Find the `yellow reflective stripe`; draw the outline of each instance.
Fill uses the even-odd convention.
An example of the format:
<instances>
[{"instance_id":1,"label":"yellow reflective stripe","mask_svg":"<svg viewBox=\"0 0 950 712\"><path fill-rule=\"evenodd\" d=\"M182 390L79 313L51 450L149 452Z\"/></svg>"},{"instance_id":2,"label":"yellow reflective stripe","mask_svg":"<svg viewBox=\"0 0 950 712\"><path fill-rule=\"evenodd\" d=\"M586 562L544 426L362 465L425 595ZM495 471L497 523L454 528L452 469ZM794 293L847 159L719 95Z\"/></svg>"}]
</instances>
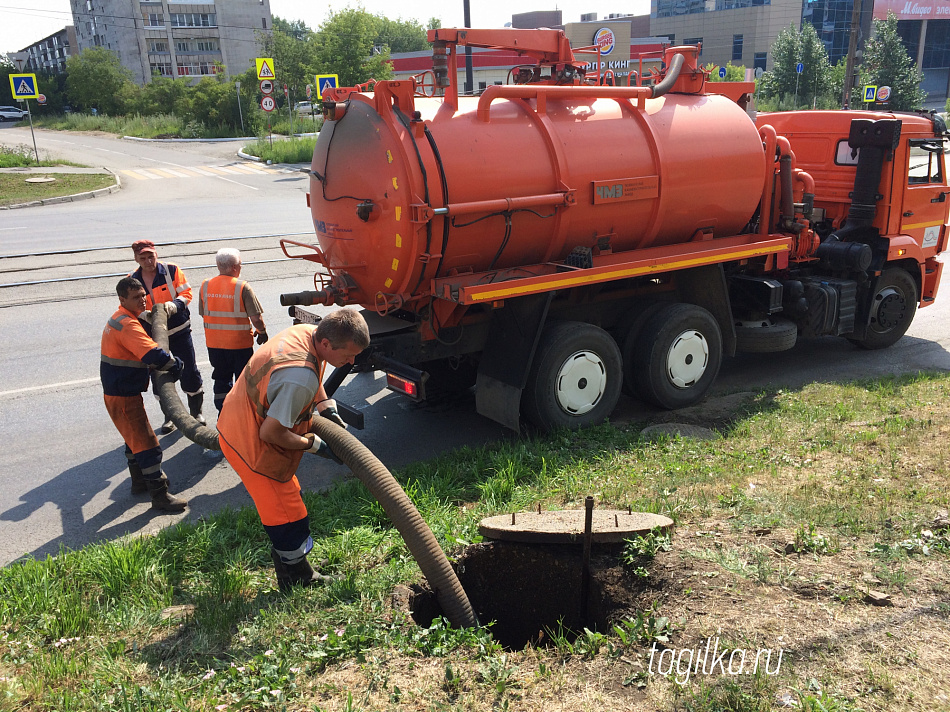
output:
<instances>
[{"instance_id":1,"label":"yellow reflective stripe","mask_svg":"<svg viewBox=\"0 0 950 712\"><path fill-rule=\"evenodd\" d=\"M924 228L938 226L942 225L943 223L939 221L935 222L931 221L929 222L918 223L910 224L902 224L902 229L906 230L911 229Z\"/></svg>"},{"instance_id":2,"label":"yellow reflective stripe","mask_svg":"<svg viewBox=\"0 0 950 712\"><path fill-rule=\"evenodd\" d=\"M101 361L110 365L121 367L148 369L147 365L140 361L136 361L112 358L101 353Z\"/></svg>"}]
</instances>

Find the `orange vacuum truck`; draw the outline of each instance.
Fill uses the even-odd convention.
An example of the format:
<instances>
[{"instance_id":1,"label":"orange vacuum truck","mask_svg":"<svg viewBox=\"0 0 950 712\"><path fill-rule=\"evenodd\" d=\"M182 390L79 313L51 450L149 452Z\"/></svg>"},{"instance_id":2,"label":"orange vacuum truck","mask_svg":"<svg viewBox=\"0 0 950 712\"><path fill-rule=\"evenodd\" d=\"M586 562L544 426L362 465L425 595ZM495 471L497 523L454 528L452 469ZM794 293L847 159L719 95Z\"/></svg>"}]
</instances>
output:
<instances>
[{"instance_id":1,"label":"orange vacuum truck","mask_svg":"<svg viewBox=\"0 0 950 712\"><path fill-rule=\"evenodd\" d=\"M561 30L436 29L427 34L433 46L433 69L415 77L332 90L324 97L324 125L314 150L308 199L317 243L281 241L286 255L318 263L314 289L280 296L298 322L317 320L304 306L360 305L370 324L373 344L357 359L356 371L385 371L389 387L415 399L474 386L478 413L517 430L525 419L542 430L590 425L609 417L623 391L666 410L696 404L711 387L725 354L790 350L799 337L840 336L867 350L888 347L904 335L917 311L936 299L947 236L946 124L936 115L857 111L806 111L756 115L750 110L754 83L710 83L693 46L667 48L660 73L631 73L633 86L617 86L576 58L597 48L572 49ZM525 58L525 65L511 70L507 84L490 86L475 97L458 92L459 47L503 48ZM361 428L363 412L345 407L344 419ZM330 391L340 386L347 371L339 368L327 381Z\"/></svg>"}]
</instances>

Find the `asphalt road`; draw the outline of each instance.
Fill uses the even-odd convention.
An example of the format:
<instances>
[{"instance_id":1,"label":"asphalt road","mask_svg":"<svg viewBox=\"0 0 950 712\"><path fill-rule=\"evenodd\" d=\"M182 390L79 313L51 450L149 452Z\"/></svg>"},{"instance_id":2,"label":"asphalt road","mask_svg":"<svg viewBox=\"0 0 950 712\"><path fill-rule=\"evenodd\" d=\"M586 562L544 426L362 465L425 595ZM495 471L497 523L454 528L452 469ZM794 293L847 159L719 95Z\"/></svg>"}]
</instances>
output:
<instances>
[{"instance_id":1,"label":"asphalt road","mask_svg":"<svg viewBox=\"0 0 950 712\"><path fill-rule=\"evenodd\" d=\"M130 496L122 443L103 407L98 375L99 333L118 303L111 290L117 278L107 278L0 289L0 566L27 555L40 557L95 541L158 530L183 518L193 520L227 507L251 504L239 480L227 464L174 433L160 437L165 453L164 467L176 492L188 497L192 505L183 515L159 515L149 509L147 498ZM310 231L310 219L304 198L307 181L297 172L215 173L186 177L129 178L121 192L98 200L0 212L0 256L112 245L122 249L102 253L121 261L124 248L139 237L171 242ZM698 418L724 394L758 389L769 384L796 387L806 383L950 368L950 292L945 290L935 305L920 312L908 335L892 348L874 353L856 349L843 339L827 338L804 341L787 353L727 358L711 400L690 414ZM395 468L464 445L476 445L516 436L474 413L474 397L416 407L385 389L382 380L363 373L346 381L341 399L366 411L366 429L356 434L388 466ZM37 132L41 152L51 145L57 155L80 163L104 165L115 171L172 170L183 173L199 168L238 166L235 144L145 144L106 137ZM277 300L281 292L313 288L309 263L270 260L271 252L254 250L272 239L259 237L233 243L246 251L244 275L258 292L271 333L291 322ZM299 474L304 488L322 489L348 474L342 467L308 455ZM197 242L190 257L180 260L193 287L212 274L214 243L205 255ZM625 397L614 418L643 420L660 415ZM200 326L194 333L198 360L208 387L211 378ZM17 269L56 268L48 255L19 259ZM29 142L29 129L3 129L0 144ZM162 420L157 402L148 396L145 403L154 426ZM129 249L127 269L134 268ZM205 415L214 414L209 401Z\"/></svg>"}]
</instances>

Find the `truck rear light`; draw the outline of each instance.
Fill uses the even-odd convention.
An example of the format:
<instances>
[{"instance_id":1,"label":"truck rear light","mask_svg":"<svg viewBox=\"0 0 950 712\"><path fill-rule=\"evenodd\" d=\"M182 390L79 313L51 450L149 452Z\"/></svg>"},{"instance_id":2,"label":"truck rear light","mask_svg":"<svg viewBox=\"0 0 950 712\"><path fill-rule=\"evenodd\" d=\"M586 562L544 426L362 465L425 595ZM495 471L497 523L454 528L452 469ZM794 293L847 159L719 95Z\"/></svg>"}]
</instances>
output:
<instances>
[{"instance_id":1,"label":"truck rear light","mask_svg":"<svg viewBox=\"0 0 950 712\"><path fill-rule=\"evenodd\" d=\"M400 392L414 400L421 400L419 384L409 379L390 373L386 373L387 385L390 389Z\"/></svg>"}]
</instances>

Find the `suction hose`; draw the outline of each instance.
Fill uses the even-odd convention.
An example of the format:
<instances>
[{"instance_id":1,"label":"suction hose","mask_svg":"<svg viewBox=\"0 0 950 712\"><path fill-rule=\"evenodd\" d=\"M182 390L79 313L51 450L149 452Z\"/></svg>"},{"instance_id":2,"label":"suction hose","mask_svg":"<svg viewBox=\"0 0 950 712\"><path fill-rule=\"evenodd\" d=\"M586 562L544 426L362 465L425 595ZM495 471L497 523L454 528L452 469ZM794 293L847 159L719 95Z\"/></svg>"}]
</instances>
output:
<instances>
[{"instance_id":1,"label":"suction hose","mask_svg":"<svg viewBox=\"0 0 950 712\"><path fill-rule=\"evenodd\" d=\"M478 622L469 600L438 542L416 508L387 468L356 438L346 430L324 418L316 417L312 430L325 441L379 502L403 539L435 593L443 612L452 625L460 627L476 627ZM160 404L165 415L171 419L186 437L208 449L220 450L217 431L200 424L191 416L183 405L174 384L166 374L158 373L157 377ZM164 349L168 351L167 315L161 304L152 308L152 337Z\"/></svg>"}]
</instances>

